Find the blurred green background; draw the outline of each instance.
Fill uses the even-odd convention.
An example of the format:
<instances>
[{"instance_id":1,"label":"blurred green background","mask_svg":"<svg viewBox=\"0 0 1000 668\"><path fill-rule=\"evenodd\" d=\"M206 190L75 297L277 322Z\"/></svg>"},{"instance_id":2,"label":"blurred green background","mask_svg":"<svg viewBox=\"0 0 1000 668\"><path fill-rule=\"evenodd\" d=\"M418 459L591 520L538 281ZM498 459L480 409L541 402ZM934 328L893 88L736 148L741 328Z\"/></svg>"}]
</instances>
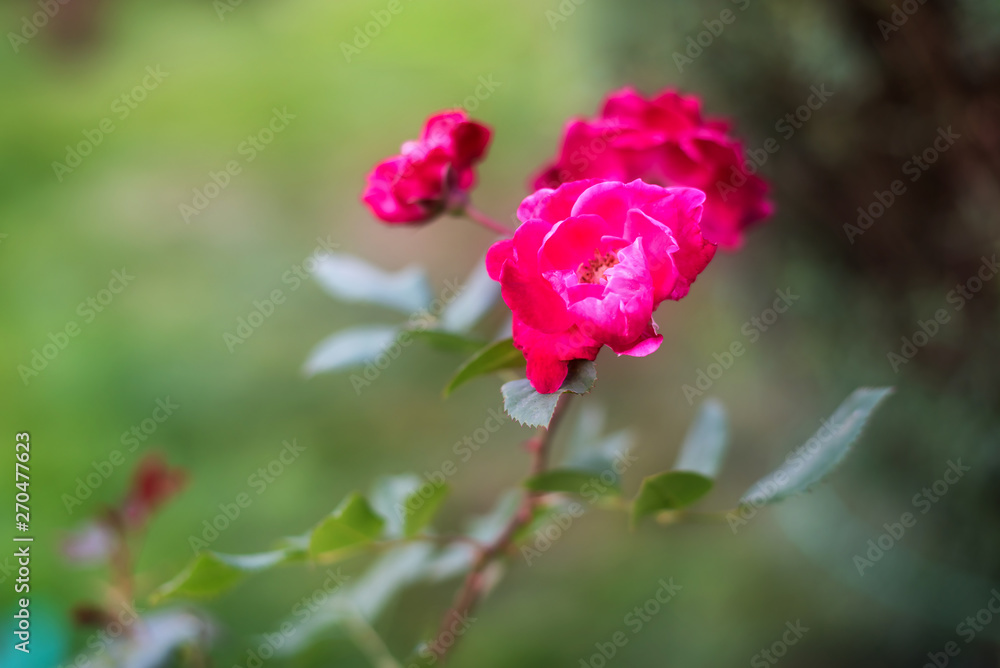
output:
<instances>
[{"instance_id":1,"label":"blurred green background","mask_svg":"<svg viewBox=\"0 0 1000 668\"><path fill-rule=\"evenodd\" d=\"M750 149L775 136L781 149L762 165L779 210L736 254L719 254L685 301L666 304L657 317L667 339L657 355L643 359L600 357L600 390L585 400L606 405L610 428L634 427L640 463L625 477L631 492L642 475L669 467L695 410L681 390L736 340L748 350L709 390L730 409L734 445L717 489L703 507L729 509L743 490L809 436L851 390L864 384L898 387L835 480L815 494L765 513L734 534L725 524L627 529L620 516L589 513L529 568L517 560L453 658L455 667L580 666L671 576L684 590L607 664L627 666L772 665L758 655L799 619L810 630L779 660L786 666L919 666L951 640L962 646L950 666L1000 666L998 614L967 645L955 626L984 607L1000 581L998 280L990 282L896 374L885 357L909 337L996 251L1000 206L1000 6L994 0L912 3L898 31L884 32L894 6L879 1L741 0L735 2L402 0L403 11L347 63L343 48L386 2L296 0L235 2L70 0L25 43L5 37L0 59L0 269L2 433L11 470L14 433L32 432L35 641L50 651L22 665L53 666L79 651L88 633L71 628L69 609L102 596L107 573L69 567L58 553L65 532L121 497L141 453L158 449L191 473L188 489L155 520L138 564L140 600L189 561L188 537L248 486L248 478L293 438L307 448L211 547L227 552L259 552L279 536L304 531L352 489L365 489L379 474L435 470L499 403L497 379L479 380L443 403L438 394L459 360L414 344L358 396L345 373L305 379L300 368L311 347L332 331L353 324L395 320L379 309L336 304L311 281L292 291L281 277L325 240L391 270L420 262L436 282L466 276L492 239L486 231L450 218L419 229L390 229L373 221L358 201L365 174L439 109L461 105L485 76L500 85L471 112L497 133L475 194L479 207L506 221L524 195L527 176L554 154L565 119L595 113L605 92L630 83L649 93L670 85L703 96L709 114L731 116ZM222 630L212 651L215 666L241 665L255 634L272 630L325 576L305 567L262 575L205 606ZM456 474L443 524L485 511L527 466L518 443L531 432L508 424ZM456 582L404 595L375 626L401 656L434 628ZM843 228L949 125L962 137L870 229L851 243ZM860 576L852 560L958 459L971 468L875 566ZM167 398L180 407L71 514L61 500ZM269 122L276 107L295 117L198 215L186 222L179 210ZM266 666L368 666L351 642L333 636L294 660L271 658ZM246 342L229 352L222 336L276 287L288 297ZM82 330L39 374L24 381L17 370L72 320ZM770 306L777 289L789 289L801 299L753 343L740 329ZM835 94L788 138L775 127L821 84ZM78 308L123 269L135 279L90 321ZM115 127L69 174L52 168L105 119ZM675 58L727 8L737 18L681 68ZM18 33L39 4L11 1L0 8L4 32ZM147 77L147 66L168 74L131 108L119 100ZM0 572L2 610L14 602L9 563ZM19 666L6 634L0 658Z\"/></svg>"}]
</instances>

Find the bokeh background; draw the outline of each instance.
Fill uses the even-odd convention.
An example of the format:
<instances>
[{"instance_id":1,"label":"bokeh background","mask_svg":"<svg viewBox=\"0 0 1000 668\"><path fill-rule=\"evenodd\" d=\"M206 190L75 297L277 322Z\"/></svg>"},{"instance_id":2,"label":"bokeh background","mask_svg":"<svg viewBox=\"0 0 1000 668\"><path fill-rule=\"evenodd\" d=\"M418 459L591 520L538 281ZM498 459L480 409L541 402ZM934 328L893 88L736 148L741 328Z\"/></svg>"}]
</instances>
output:
<instances>
[{"instance_id":1,"label":"bokeh background","mask_svg":"<svg viewBox=\"0 0 1000 668\"><path fill-rule=\"evenodd\" d=\"M305 530L353 489L365 489L379 474L434 470L499 402L497 379L480 379L443 403L438 392L460 360L415 344L358 396L345 373L305 379L301 365L314 344L337 328L394 317L374 307L338 305L310 281L290 292L281 277L325 239L391 270L420 262L438 285L467 273L492 239L486 231L450 218L418 230L389 229L374 222L357 201L365 173L439 109L462 104L485 76L499 85L471 111L497 133L476 194L479 207L509 221L532 172L555 152L562 123L572 115L593 115L607 91L630 83L649 93L670 85L702 96L710 114L731 116L752 150L774 136L780 148L760 169L772 184L778 214L751 234L743 251L719 255L685 301L660 309L665 345L646 359L601 357L599 392L585 400L606 406L610 428L634 428L640 462L625 478L631 492L642 475L669 467L695 410L681 390L736 340L748 350L710 389L731 411L732 452L706 510L722 510L809 436L851 390L865 384L898 388L830 485L758 517L735 533L724 524L628 529L619 514L589 513L530 567L516 560L454 657L456 667L580 666L623 625L623 617L671 576L684 590L607 664L629 666L751 665L799 619L809 630L779 661L786 666L922 666L950 640L962 648L948 666L1000 666L1000 621L995 614L968 645L955 627L985 606L1000 582L998 279L987 284L896 373L886 359L969 278L997 251L1000 196L1000 5L993 0L896 2L898 30L886 31L895 7L879 0L541 1L402 0L403 11L348 62L343 48L386 2L68 0L29 40L0 47L0 351L3 451L12 470L14 432L32 432L34 549L32 589L37 651L29 661L0 647L2 665L54 666L78 652L89 634L69 623L72 606L102 597L107 573L70 567L58 554L66 531L120 498L142 453L157 450L190 472L189 487L155 520L138 563L140 600L190 559L189 539L294 437L307 448L211 547L228 552L259 552L277 537ZM259 576L203 607L219 625L212 666L242 665L254 634L272 630L324 576L305 567ZM516 445L529 433L508 423L455 477L443 524L483 511L524 473L525 457ZM401 656L434 627L455 583L408 592L375 626ZM859 575L852 560L958 459L971 468L876 565ZM863 235L850 240L846 230L944 127L961 136ZM179 210L269 121L276 107L295 117L202 212L186 221ZM71 514L62 499L167 398L180 407ZM349 640L332 635L295 659L269 659L273 666L364 666L368 663ZM287 301L232 353L222 336L275 288L286 288ZM72 319L82 331L39 375L24 382L16 369ZM136 278L90 323L76 310L123 268ZM115 128L61 180L52 165L108 117ZM801 298L753 343L740 329L770 306L780 288ZM775 125L807 100L814 85L834 94L787 138ZM736 19L680 68L675 58L727 8ZM0 7L4 33L19 33L40 4L11 0ZM151 66L169 74L125 115L117 99L142 81ZM12 575L4 569L0 609L13 605Z\"/></svg>"}]
</instances>

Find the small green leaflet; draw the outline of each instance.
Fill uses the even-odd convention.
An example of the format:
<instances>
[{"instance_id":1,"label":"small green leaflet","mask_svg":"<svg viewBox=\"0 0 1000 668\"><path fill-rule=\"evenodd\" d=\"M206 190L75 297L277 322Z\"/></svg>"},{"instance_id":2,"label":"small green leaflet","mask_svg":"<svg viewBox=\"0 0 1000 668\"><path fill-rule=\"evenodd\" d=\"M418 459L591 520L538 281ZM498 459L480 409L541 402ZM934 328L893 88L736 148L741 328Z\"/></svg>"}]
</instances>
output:
<instances>
[{"instance_id":1,"label":"small green leaflet","mask_svg":"<svg viewBox=\"0 0 1000 668\"><path fill-rule=\"evenodd\" d=\"M324 553L332 552L369 543L380 537L386 521L374 512L366 500L359 494L353 493L344 500L332 514L320 522L312 534L309 545L309 555L314 557Z\"/></svg>"},{"instance_id":2,"label":"small green leaflet","mask_svg":"<svg viewBox=\"0 0 1000 668\"><path fill-rule=\"evenodd\" d=\"M535 391L527 379L511 381L503 385L501 389L504 400L504 406L507 413L524 426L548 426L551 420L560 396L564 393L570 392L584 395L592 389L597 379L596 366L592 361L582 360L571 362L567 377L560 389L550 394L541 394Z\"/></svg>"},{"instance_id":3,"label":"small green leaflet","mask_svg":"<svg viewBox=\"0 0 1000 668\"><path fill-rule=\"evenodd\" d=\"M457 388L466 382L478 376L495 372L504 369L521 368L526 364L522 352L514 347L512 339L508 338L490 344L480 349L461 366L445 388L443 393L446 398Z\"/></svg>"},{"instance_id":4,"label":"small green leaflet","mask_svg":"<svg viewBox=\"0 0 1000 668\"><path fill-rule=\"evenodd\" d=\"M728 438L728 429L726 413L721 403L710 398L702 406L687 433L673 470L647 477L643 481L632 507L632 522L635 523L647 515L666 510L678 510L693 504L707 494L712 488L726 450Z\"/></svg>"},{"instance_id":5,"label":"small green leaflet","mask_svg":"<svg viewBox=\"0 0 1000 668\"><path fill-rule=\"evenodd\" d=\"M151 595L151 599L156 602L169 598L184 596L189 597L208 597L219 593L231 587L249 574L267 569L290 560L294 556L292 550L280 550L271 552L246 555L228 555L210 551L201 552L180 574L160 587Z\"/></svg>"}]
</instances>

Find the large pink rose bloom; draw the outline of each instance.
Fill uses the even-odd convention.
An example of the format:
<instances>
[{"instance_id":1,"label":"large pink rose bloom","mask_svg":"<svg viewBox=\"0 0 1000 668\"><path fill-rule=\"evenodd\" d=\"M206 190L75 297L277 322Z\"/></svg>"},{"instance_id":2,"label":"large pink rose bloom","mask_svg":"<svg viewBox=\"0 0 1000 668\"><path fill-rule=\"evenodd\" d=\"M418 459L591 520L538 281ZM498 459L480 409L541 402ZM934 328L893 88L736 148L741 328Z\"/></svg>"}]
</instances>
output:
<instances>
[{"instance_id":1,"label":"large pink rose bloom","mask_svg":"<svg viewBox=\"0 0 1000 668\"><path fill-rule=\"evenodd\" d=\"M402 144L401 153L378 164L369 175L362 199L377 218L388 223L420 223L429 221L446 210L459 209L464 205L467 191L475 185L474 165L484 157L492 133L489 127L469 119L463 109L439 113L429 118L419 139Z\"/></svg>"},{"instance_id":2,"label":"large pink rose bloom","mask_svg":"<svg viewBox=\"0 0 1000 668\"><path fill-rule=\"evenodd\" d=\"M598 118L591 120L572 120L566 125L559 158L534 178L534 188L550 187L580 179L599 178L626 181L637 179L660 185L694 187L706 193L702 226L706 238L728 249L740 247L746 227L773 214L773 207L766 197L768 186L763 180L747 172L741 143L728 135L729 124L722 120L702 118L699 98L682 96L668 89L649 101L629 87L609 95Z\"/></svg>"},{"instance_id":3,"label":"large pink rose bloom","mask_svg":"<svg viewBox=\"0 0 1000 668\"><path fill-rule=\"evenodd\" d=\"M715 246L703 238L700 223L705 195L691 188L664 188L637 180L627 184L615 181L588 180L571 182L556 189L542 189L525 199L517 212L522 223L511 238L494 243L485 260L490 276L501 283L502 297L513 313L513 343L527 358L527 377L538 392L554 393L566 378L569 361L576 359L594 360L604 344L620 355L644 356L656 351L662 340L652 316L661 301L681 299L715 253Z\"/></svg>"}]
</instances>

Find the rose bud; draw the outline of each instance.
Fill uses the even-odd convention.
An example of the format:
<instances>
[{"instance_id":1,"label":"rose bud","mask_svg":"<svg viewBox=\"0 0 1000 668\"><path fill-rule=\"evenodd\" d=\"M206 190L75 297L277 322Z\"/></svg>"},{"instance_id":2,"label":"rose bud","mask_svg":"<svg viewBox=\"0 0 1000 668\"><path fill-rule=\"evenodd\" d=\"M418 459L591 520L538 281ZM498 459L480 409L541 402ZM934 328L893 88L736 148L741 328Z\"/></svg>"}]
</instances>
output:
<instances>
[{"instance_id":1,"label":"rose bud","mask_svg":"<svg viewBox=\"0 0 1000 668\"><path fill-rule=\"evenodd\" d=\"M467 193L475 184L476 178L473 166L484 158L492 133L489 127L469 119L464 110L444 111L429 118L419 139L402 144L401 153L378 164L368 176L368 181L362 200L377 218L387 223L425 223L446 211L460 211L466 203Z\"/></svg>"}]
</instances>

